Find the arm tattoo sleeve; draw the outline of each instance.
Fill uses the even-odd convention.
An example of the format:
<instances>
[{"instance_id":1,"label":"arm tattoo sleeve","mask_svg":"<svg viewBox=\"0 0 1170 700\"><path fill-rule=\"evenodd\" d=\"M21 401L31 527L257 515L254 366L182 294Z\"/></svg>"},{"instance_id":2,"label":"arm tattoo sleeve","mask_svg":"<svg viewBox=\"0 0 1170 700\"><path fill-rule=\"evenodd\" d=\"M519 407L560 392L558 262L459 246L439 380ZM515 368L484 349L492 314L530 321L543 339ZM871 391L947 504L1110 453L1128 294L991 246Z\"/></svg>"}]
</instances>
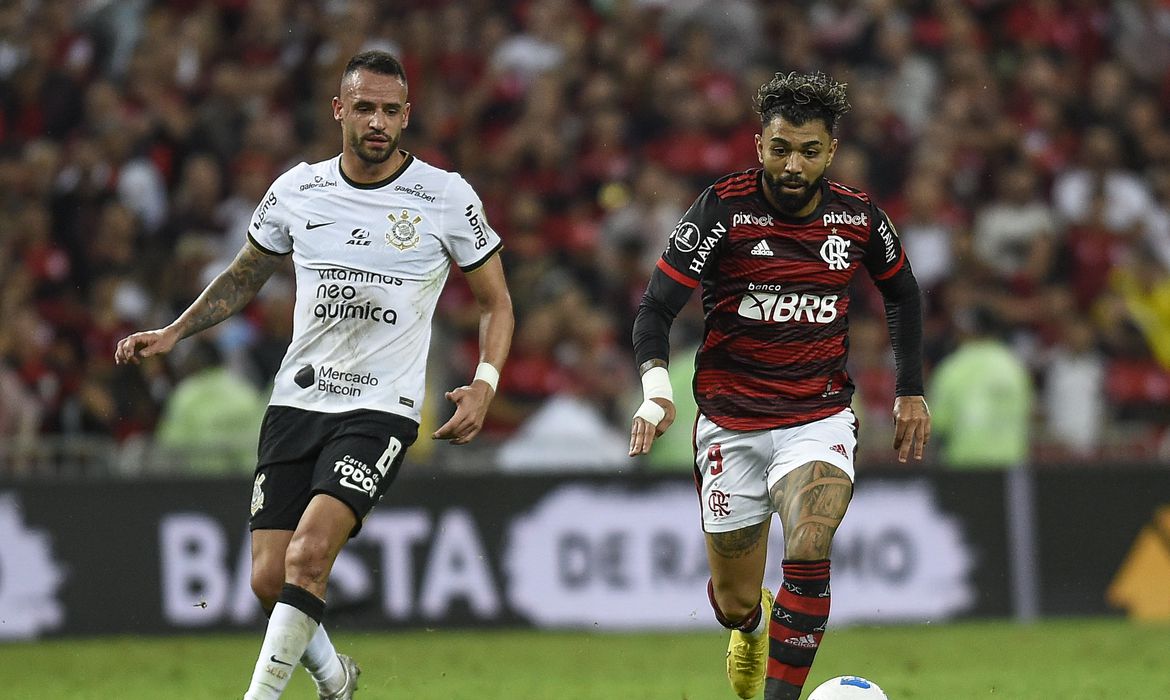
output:
<instances>
[{"instance_id":1,"label":"arm tattoo sleeve","mask_svg":"<svg viewBox=\"0 0 1170 700\"><path fill-rule=\"evenodd\" d=\"M246 306L253 298L281 262L284 257L264 253L248 242L241 250L231 264L206 287L198 298L180 317L177 322L181 331L180 337L185 338L215 325L228 318Z\"/></svg>"}]
</instances>

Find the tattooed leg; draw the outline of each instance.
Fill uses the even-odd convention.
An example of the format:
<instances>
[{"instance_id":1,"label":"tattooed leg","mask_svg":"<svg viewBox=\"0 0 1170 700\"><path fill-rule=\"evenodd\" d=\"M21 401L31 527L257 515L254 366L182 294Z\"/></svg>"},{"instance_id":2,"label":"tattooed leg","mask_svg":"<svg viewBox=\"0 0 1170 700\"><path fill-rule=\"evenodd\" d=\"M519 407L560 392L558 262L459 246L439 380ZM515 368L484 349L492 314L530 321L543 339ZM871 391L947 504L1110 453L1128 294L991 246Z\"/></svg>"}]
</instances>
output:
<instances>
[{"instance_id":1,"label":"tattooed leg","mask_svg":"<svg viewBox=\"0 0 1170 700\"><path fill-rule=\"evenodd\" d=\"M818 461L805 464L782 478L771 491L772 501L781 518L785 532L784 578L772 610L769 632L769 653L764 692L765 700L797 700L800 696L827 624L830 606L829 559L832 538L844 515L852 494L852 483L845 473L831 464Z\"/></svg>"},{"instance_id":2,"label":"tattooed leg","mask_svg":"<svg viewBox=\"0 0 1170 700\"><path fill-rule=\"evenodd\" d=\"M781 479L771 490L772 502L784 526L785 558L799 560L825 559L829 557L832 538L847 509L853 490L852 482L842 470L826 462L817 461L803 465Z\"/></svg>"},{"instance_id":3,"label":"tattooed leg","mask_svg":"<svg viewBox=\"0 0 1170 700\"><path fill-rule=\"evenodd\" d=\"M711 595L714 608L729 620L739 620L755 611L758 605L766 560L770 520L730 532L706 533L707 553L711 574Z\"/></svg>"}]
</instances>

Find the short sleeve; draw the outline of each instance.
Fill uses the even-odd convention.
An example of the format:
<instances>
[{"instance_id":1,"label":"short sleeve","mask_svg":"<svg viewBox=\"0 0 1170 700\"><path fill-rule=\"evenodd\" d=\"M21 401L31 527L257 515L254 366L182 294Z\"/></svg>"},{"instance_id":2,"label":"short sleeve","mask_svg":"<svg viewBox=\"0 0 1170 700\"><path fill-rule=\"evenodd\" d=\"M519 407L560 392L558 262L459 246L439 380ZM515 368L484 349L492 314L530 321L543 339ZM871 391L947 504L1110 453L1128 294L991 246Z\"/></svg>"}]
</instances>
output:
<instances>
[{"instance_id":1,"label":"short sleeve","mask_svg":"<svg viewBox=\"0 0 1170 700\"><path fill-rule=\"evenodd\" d=\"M489 224L481 201L472 188L462 177L454 176L446 194L443 229L440 233L444 246L455 263L465 272L472 271L483 264L503 246L499 236Z\"/></svg>"},{"instance_id":2,"label":"short sleeve","mask_svg":"<svg viewBox=\"0 0 1170 700\"><path fill-rule=\"evenodd\" d=\"M253 213L248 231L248 238L255 246L268 253L278 255L286 255L292 252L293 245L289 222L287 192L282 186L287 177L287 173L279 178L272 184L262 200Z\"/></svg>"},{"instance_id":3,"label":"short sleeve","mask_svg":"<svg viewBox=\"0 0 1170 700\"><path fill-rule=\"evenodd\" d=\"M708 188L694 202L673 230L658 264L659 269L673 280L692 288L696 286L713 259L721 249L727 233L728 209L719 199L713 189Z\"/></svg>"}]
</instances>

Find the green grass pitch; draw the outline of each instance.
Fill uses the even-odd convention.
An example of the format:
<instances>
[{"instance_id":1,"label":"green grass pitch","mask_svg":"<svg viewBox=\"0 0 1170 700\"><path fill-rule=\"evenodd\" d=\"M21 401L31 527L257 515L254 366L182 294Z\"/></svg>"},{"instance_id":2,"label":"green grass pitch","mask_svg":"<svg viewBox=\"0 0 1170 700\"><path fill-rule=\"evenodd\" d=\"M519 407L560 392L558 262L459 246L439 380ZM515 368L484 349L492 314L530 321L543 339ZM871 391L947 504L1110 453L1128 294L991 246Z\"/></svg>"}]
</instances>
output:
<instances>
[{"instance_id":1,"label":"green grass pitch","mask_svg":"<svg viewBox=\"0 0 1170 700\"><path fill-rule=\"evenodd\" d=\"M723 672L726 637L719 629L683 634L609 634L491 631L372 633L334 631L335 642L364 666L359 700L681 700L733 700ZM1050 621L1027 625L1000 622L915 626L829 628L805 691L827 678L845 674L863 675L881 684L893 700L964 700L970 698L1060 700L1165 700L1170 697L1170 625L1137 625L1116 619ZM253 635L130 638L114 637L0 645L0 697L10 700L139 700L164 698L222 700L243 697L260 639L260 630ZM293 700L316 698L309 677L299 669L284 697Z\"/></svg>"}]
</instances>

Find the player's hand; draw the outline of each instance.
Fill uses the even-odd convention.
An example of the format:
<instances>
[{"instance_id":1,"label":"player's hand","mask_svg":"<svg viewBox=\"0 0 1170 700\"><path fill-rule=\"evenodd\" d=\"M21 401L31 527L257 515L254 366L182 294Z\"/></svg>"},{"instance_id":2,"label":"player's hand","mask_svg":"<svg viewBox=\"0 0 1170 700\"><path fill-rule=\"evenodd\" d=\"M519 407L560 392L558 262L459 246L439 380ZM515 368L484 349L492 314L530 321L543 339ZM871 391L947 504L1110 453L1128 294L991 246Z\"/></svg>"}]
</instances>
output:
<instances>
[{"instance_id":1,"label":"player's hand","mask_svg":"<svg viewBox=\"0 0 1170 700\"><path fill-rule=\"evenodd\" d=\"M898 452L898 461L905 464L912 451L914 459L921 460L931 432L931 421L928 407L923 396L900 396L895 399L893 411L895 430L893 446Z\"/></svg>"},{"instance_id":2,"label":"player's hand","mask_svg":"<svg viewBox=\"0 0 1170 700\"><path fill-rule=\"evenodd\" d=\"M648 454L655 438L662 435L674 421L676 416L676 411L673 403L665 398L653 398L647 400L653 402L659 406L665 411L665 415L656 425L636 414L632 420L629 454L631 457L644 454Z\"/></svg>"},{"instance_id":3,"label":"player's hand","mask_svg":"<svg viewBox=\"0 0 1170 700\"><path fill-rule=\"evenodd\" d=\"M432 434L433 439L450 440L452 444L461 445L469 443L482 429L488 406L494 394L493 390L485 381L474 381L469 385L462 386L445 393L445 397L456 405L456 410L452 417Z\"/></svg>"},{"instance_id":4,"label":"player's hand","mask_svg":"<svg viewBox=\"0 0 1170 700\"><path fill-rule=\"evenodd\" d=\"M169 326L161 329L138 332L124 338L117 343L114 357L116 364L138 364L142 358L168 353L172 350L180 338L177 330Z\"/></svg>"}]
</instances>

